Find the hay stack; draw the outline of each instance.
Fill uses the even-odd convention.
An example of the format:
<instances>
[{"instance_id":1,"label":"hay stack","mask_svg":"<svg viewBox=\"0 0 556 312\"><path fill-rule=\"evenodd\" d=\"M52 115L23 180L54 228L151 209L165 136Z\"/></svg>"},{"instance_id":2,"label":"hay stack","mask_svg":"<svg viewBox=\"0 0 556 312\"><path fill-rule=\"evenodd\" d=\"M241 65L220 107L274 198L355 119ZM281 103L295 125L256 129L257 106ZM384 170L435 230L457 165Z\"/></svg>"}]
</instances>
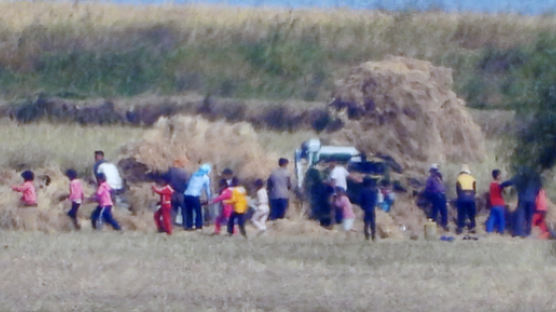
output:
<instances>
[{"instance_id":1,"label":"hay stack","mask_svg":"<svg viewBox=\"0 0 556 312\"><path fill-rule=\"evenodd\" d=\"M213 164L217 172L226 167L230 167L242 178L250 179L267 177L276 164L276 157L265 152L259 143L255 130L247 123L230 124L222 121L210 122L204 119L190 116L175 116L175 117L159 119L152 129L147 131L142 140L132 145L126 154L145 164L152 170L164 171L172 164L175 159L187 159L186 168L190 171L196 170L200 163L208 162Z\"/></svg>"},{"instance_id":2,"label":"hay stack","mask_svg":"<svg viewBox=\"0 0 556 312\"><path fill-rule=\"evenodd\" d=\"M350 143L367 152L388 154L406 168L418 162L424 163L449 161L466 162L481 160L484 154L484 138L482 132L465 109L465 104L452 90L452 74L450 69L434 66L429 62L407 58L391 56L380 62L368 62L355 67L346 78L337 83L332 106L339 112L346 112L344 129L331 136L332 142L344 144Z\"/></svg>"}]
</instances>

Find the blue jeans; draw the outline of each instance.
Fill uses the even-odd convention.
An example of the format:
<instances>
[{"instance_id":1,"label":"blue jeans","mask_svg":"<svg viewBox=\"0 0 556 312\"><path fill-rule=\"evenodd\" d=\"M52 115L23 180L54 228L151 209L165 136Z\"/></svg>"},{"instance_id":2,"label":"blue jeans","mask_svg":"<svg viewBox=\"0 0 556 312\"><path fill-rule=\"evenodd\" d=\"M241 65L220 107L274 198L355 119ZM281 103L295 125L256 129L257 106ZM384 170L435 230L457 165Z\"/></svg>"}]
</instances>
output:
<instances>
[{"instance_id":1,"label":"blue jeans","mask_svg":"<svg viewBox=\"0 0 556 312\"><path fill-rule=\"evenodd\" d=\"M91 220L93 228L96 229L101 229L102 223L105 222L109 224L116 230L121 230L121 228L117 221L114 218L111 212L112 208L112 206L104 206L106 207L97 206L97 207L93 212L91 216Z\"/></svg>"},{"instance_id":2,"label":"blue jeans","mask_svg":"<svg viewBox=\"0 0 556 312\"><path fill-rule=\"evenodd\" d=\"M184 215L182 212L183 219L183 223L184 229L189 230L193 229L193 213L195 213L195 229L202 229L203 225L203 221L201 208L200 197L190 196L186 195L184 199L184 203L185 209L181 210L186 213Z\"/></svg>"},{"instance_id":3,"label":"blue jeans","mask_svg":"<svg viewBox=\"0 0 556 312\"><path fill-rule=\"evenodd\" d=\"M270 220L283 219L285 216L288 206L288 199L283 198L285 199L279 198L281 199L271 199L270 202L270 213L269 218Z\"/></svg>"},{"instance_id":4,"label":"blue jeans","mask_svg":"<svg viewBox=\"0 0 556 312\"><path fill-rule=\"evenodd\" d=\"M447 226L447 210L446 199L445 194L438 193L433 194L429 195L429 199L432 205L431 214L430 212L429 218L436 222L437 222L437 217L440 212L441 220L439 224L441 227L446 228Z\"/></svg>"},{"instance_id":5,"label":"blue jeans","mask_svg":"<svg viewBox=\"0 0 556 312\"><path fill-rule=\"evenodd\" d=\"M503 235L505 228L505 210L504 206L493 206L490 213L489 217L486 222L486 232L490 233L493 232L495 227L496 227L499 233Z\"/></svg>"},{"instance_id":6,"label":"blue jeans","mask_svg":"<svg viewBox=\"0 0 556 312\"><path fill-rule=\"evenodd\" d=\"M518 236L525 237L531 234L531 228L532 218L535 208L535 203L527 201L519 201L517 210L515 212L515 221L513 231L513 236Z\"/></svg>"}]
</instances>

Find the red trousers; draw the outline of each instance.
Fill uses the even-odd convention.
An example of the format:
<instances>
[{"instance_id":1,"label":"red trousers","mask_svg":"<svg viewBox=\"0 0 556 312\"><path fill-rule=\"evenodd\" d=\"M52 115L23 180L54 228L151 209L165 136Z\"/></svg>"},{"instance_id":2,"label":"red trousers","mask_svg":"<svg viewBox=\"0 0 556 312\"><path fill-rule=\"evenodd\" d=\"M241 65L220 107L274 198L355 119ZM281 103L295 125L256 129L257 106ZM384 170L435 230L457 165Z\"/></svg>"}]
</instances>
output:
<instances>
[{"instance_id":1,"label":"red trousers","mask_svg":"<svg viewBox=\"0 0 556 312\"><path fill-rule=\"evenodd\" d=\"M541 238L545 238L545 239L549 238L550 234L547 227L545 220L546 213L544 212L537 212L539 211L535 212L533 216L532 221L533 226L538 226L541 231Z\"/></svg>"},{"instance_id":2,"label":"red trousers","mask_svg":"<svg viewBox=\"0 0 556 312\"><path fill-rule=\"evenodd\" d=\"M222 206L222 210L220 214L215 220L215 232L216 234L220 233L221 228L221 224L226 223L227 221L230 217L233 211L233 206L231 205L226 204Z\"/></svg>"},{"instance_id":3,"label":"red trousers","mask_svg":"<svg viewBox=\"0 0 556 312\"><path fill-rule=\"evenodd\" d=\"M163 231L170 235L172 234L171 210L171 206L162 206L161 208L157 210L154 214L154 218L156 226L159 231Z\"/></svg>"}]
</instances>

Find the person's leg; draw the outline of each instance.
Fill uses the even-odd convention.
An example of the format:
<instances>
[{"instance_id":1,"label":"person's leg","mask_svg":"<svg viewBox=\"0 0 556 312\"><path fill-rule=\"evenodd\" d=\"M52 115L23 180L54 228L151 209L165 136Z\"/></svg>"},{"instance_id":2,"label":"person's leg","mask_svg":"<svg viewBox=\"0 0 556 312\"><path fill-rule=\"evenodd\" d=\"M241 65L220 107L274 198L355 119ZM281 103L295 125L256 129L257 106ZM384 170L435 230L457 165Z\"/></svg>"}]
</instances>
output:
<instances>
[{"instance_id":1,"label":"person's leg","mask_svg":"<svg viewBox=\"0 0 556 312\"><path fill-rule=\"evenodd\" d=\"M375 240L376 226L376 218L374 209L374 207L370 213L370 221L371 233L371 237L373 241Z\"/></svg>"},{"instance_id":2,"label":"person's leg","mask_svg":"<svg viewBox=\"0 0 556 312\"><path fill-rule=\"evenodd\" d=\"M93 229L100 229L98 228L100 217L100 213L102 208L100 206L96 206L98 207L92 212L91 217L91 221Z\"/></svg>"},{"instance_id":3,"label":"person's leg","mask_svg":"<svg viewBox=\"0 0 556 312\"><path fill-rule=\"evenodd\" d=\"M523 202L519 202L517 208L514 213L513 234L515 236L525 236L525 227L524 204Z\"/></svg>"},{"instance_id":4,"label":"person's leg","mask_svg":"<svg viewBox=\"0 0 556 312\"><path fill-rule=\"evenodd\" d=\"M335 210L335 218L336 224L341 224L343 219L343 212L341 208L336 207Z\"/></svg>"},{"instance_id":5,"label":"person's leg","mask_svg":"<svg viewBox=\"0 0 556 312\"><path fill-rule=\"evenodd\" d=\"M255 227L260 231L262 231L262 225L260 222L260 220L262 216L262 211L260 210L256 210L251 219L252 222Z\"/></svg>"},{"instance_id":6,"label":"person's leg","mask_svg":"<svg viewBox=\"0 0 556 312\"><path fill-rule=\"evenodd\" d=\"M80 229L80 225L77 219L78 210L80 206L80 204L75 202L72 202L72 205L70 211L68 212L68 216L71 218L75 228L79 230Z\"/></svg>"},{"instance_id":7,"label":"person's leg","mask_svg":"<svg viewBox=\"0 0 556 312\"><path fill-rule=\"evenodd\" d=\"M193 227L193 213L194 197L190 196L185 196L184 199L184 204L185 208L183 209L182 209L183 221L183 225L185 230L191 230ZM185 213L184 215L183 213L184 211Z\"/></svg>"},{"instance_id":8,"label":"person's leg","mask_svg":"<svg viewBox=\"0 0 556 312\"><path fill-rule=\"evenodd\" d=\"M534 202L530 202L525 205L525 233L527 236L531 234L532 226L532 219L534 212L535 208L535 204Z\"/></svg>"},{"instance_id":9,"label":"person's leg","mask_svg":"<svg viewBox=\"0 0 556 312\"><path fill-rule=\"evenodd\" d=\"M443 229L447 230L448 215L447 214L447 205L446 198L444 194L441 194L439 197L439 210L441 217L441 222L440 224Z\"/></svg>"},{"instance_id":10,"label":"person's leg","mask_svg":"<svg viewBox=\"0 0 556 312\"><path fill-rule=\"evenodd\" d=\"M266 222L268 218L269 212L268 210L264 210L261 215L259 221L261 225L262 231L267 231Z\"/></svg>"},{"instance_id":11,"label":"person's leg","mask_svg":"<svg viewBox=\"0 0 556 312\"><path fill-rule=\"evenodd\" d=\"M276 199L270 199L270 212L269 219L271 220L275 220L276 218L276 214L277 210L278 200Z\"/></svg>"},{"instance_id":12,"label":"person's leg","mask_svg":"<svg viewBox=\"0 0 556 312\"><path fill-rule=\"evenodd\" d=\"M497 212L494 210L498 207L494 206L490 208L492 209L491 210L487 219L485 223L485 229L487 233L492 233L494 229L495 224L498 225L498 219Z\"/></svg>"},{"instance_id":13,"label":"person's leg","mask_svg":"<svg viewBox=\"0 0 556 312\"><path fill-rule=\"evenodd\" d=\"M497 212L497 218L498 232L502 235L504 234L506 222L505 217L505 208L506 207L500 206L496 208Z\"/></svg>"},{"instance_id":14,"label":"person's leg","mask_svg":"<svg viewBox=\"0 0 556 312\"><path fill-rule=\"evenodd\" d=\"M202 208L200 200L200 197L195 197L194 203L195 221L195 226L197 230L202 229L203 225L203 217Z\"/></svg>"},{"instance_id":15,"label":"person's leg","mask_svg":"<svg viewBox=\"0 0 556 312\"><path fill-rule=\"evenodd\" d=\"M367 212L365 212L364 219L364 235L366 240L369 240L370 236L369 230L370 224L370 217Z\"/></svg>"},{"instance_id":16,"label":"person's leg","mask_svg":"<svg viewBox=\"0 0 556 312\"><path fill-rule=\"evenodd\" d=\"M172 210L171 206L166 207L162 208L162 224L165 232L169 235L173 234L172 233L172 227L171 210Z\"/></svg>"},{"instance_id":17,"label":"person's leg","mask_svg":"<svg viewBox=\"0 0 556 312\"><path fill-rule=\"evenodd\" d=\"M121 230L121 228L117 221L115 219L112 214L112 208L111 206L107 206L106 208L105 206L102 212L102 219L112 226L115 230Z\"/></svg>"},{"instance_id":18,"label":"person's leg","mask_svg":"<svg viewBox=\"0 0 556 312\"><path fill-rule=\"evenodd\" d=\"M457 228L456 233L458 234L462 233L462 231L465 225L466 217L465 211L466 211L465 203L462 200L458 199L456 203L457 207Z\"/></svg>"},{"instance_id":19,"label":"person's leg","mask_svg":"<svg viewBox=\"0 0 556 312\"><path fill-rule=\"evenodd\" d=\"M245 227L245 214L237 214L238 225L240 230L241 235L246 238L247 238Z\"/></svg>"},{"instance_id":20,"label":"person's leg","mask_svg":"<svg viewBox=\"0 0 556 312\"><path fill-rule=\"evenodd\" d=\"M288 208L289 204L289 200L287 199L281 199L281 207L279 219L280 218L282 219L285 218Z\"/></svg>"},{"instance_id":21,"label":"person's leg","mask_svg":"<svg viewBox=\"0 0 556 312\"><path fill-rule=\"evenodd\" d=\"M215 219L215 229L214 233L217 234L219 234L221 230L221 225L224 221L224 219L223 212L221 212L219 216Z\"/></svg>"},{"instance_id":22,"label":"person's leg","mask_svg":"<svg viewBox=\"0 0 556 312\"><path fill-rule=\"evenodd\" d=\"M232 212L231 216L228 218L227 231L230 236L233 235L234 229L234 225L236 217L236 213L234 212Z\"/></svg>"},{"instance_id":23,"label":"person's leg","mask_svg":"<svg viewBox=\"0 0 556 312\"><path fill-rule=\"evenodd\" d=\"M474 232L475 230L476 224L475 220L476 212L476 207L475 202L474 200L467 203L467 215L470 221L469 228L470 231Z\"/></svg>"},{"instance_id":24,"label":"person's leg","mask_svg":"<svg viewBox=\"0 0 556 312\"><path fill-rule=\"evenodd\" d=\"M155 224L157 228L157 231L160 232L164 229L163 228L160 218L161 220L161 212L162 208L159 208L153 215L153 217Z\"/></svg>"},{"instance_id":25,"label":"person's leg","mask_svg":"<svg viewBox=\"0 0 556 312\"><path fill-rule=\"evenodd\" d=\"M429 219L434 220L432 221L437 222L437 219L439 211L439 200L435 197L431 196L430 198L431 198L430 202L431 206L429 217Z\"/></svg>"}]
</instances>

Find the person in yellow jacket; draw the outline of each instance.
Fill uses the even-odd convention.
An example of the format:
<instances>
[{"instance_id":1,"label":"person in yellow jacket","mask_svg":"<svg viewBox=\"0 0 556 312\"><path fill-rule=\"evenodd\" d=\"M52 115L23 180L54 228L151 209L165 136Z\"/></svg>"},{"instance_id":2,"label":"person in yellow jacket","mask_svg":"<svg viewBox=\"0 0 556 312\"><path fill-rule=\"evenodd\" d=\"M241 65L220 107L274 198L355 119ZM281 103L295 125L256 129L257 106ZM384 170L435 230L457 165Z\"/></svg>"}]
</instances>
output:
<instances>
[{"instance_id":1,"label":"person in yellow jacket","mask_svg":"<svg viewBox=\"0 0 556 312\"><path fill-rule=\"evenodd\" d=\"M476 187L476 179L472 176L468 165L463 165L460 173L457 178L456 188L457 194L457 228L456 233L460 234L465 226L467 219L469 219L468 230L473 234L476 225L475 221L476 209L475 201Z\"/></svg>"},{"instance_id":2,"label":"person in yellow jacket","mask_svg":"<svg viewBox=\"0 0 556 312\"><path fill-rule=\"evenodd\" d=\"M239 184L239 180L234 177L231 182L232 192L232 196L228 203L233 204L233 211L228 221L227 229L229 236L233 235L233 231L235 220L237 220L241 235L247 238L244 223L245 225L245 215L248 209L247 193L245 188Z\"/></svg>"}]
</instances>

